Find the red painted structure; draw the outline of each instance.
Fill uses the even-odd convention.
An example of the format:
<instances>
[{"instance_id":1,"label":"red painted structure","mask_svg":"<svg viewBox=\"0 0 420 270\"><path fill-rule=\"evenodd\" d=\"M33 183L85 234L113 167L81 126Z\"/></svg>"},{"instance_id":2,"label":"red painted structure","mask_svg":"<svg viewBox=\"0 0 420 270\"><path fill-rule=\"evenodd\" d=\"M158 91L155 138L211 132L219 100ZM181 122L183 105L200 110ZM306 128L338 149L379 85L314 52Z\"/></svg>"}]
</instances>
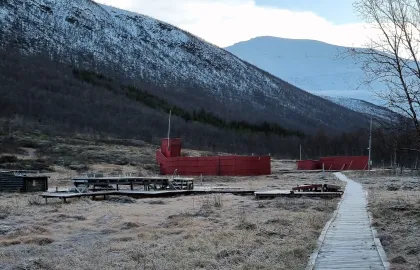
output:
<instances>
[{"instance_id":1,"label":"red painted structure","mask_svg":"<svg viewBox=\"0 0 420 270\"><path fill-rule=\"evenodd\" d=\"M335 157L323 157L319 160L307 160L297 161L297 166L298 170L319 170L323 169L323 164L325 170L368 170L368 156L337 156Z\"/></svg>"},{"instance_id":2,"label":"red painted structure","mask_svg":"<svg viewBox=\"0 0 420 270\"><path fill-rule=\"evenodd\" d=\"M181 139L162 139L161 148L156 151L156 160L160 167L160 173L164 175L173 174L176 170L178 175L187 175L191 176L204 175L243 176L266 175L271 175L271 156L223 156L201 157L181 157L181 151L182 143Z\"/></svg>"}]
</instances>

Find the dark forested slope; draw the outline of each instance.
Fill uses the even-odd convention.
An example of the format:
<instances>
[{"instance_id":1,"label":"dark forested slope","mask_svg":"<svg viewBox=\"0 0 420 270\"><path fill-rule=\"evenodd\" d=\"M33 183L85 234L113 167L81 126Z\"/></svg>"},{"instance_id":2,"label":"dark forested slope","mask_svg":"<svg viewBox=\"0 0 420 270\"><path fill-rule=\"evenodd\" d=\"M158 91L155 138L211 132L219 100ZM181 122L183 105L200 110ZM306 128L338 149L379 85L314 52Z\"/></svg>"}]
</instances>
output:
<instances>
[{"instance_id":1,"label":"dark forested slope","mask_svg":"<svg viewBox=\"0 0 420 270\"><path fill-rule=\"evenodd\" d=\"M173 26L145 16L97 4L89 0L55 0L1 0L0 5L0 47L4 51L17 50L24 55L46 55L51 59L80 69L93 71L118 80L124 84L139 87L191 112L202 109L229 120L246 120L260 126L264 121L275 123L289 129L300 130L306 133L313 133L322 126L329 132L336 132L355 129L364 125L364 116L301 90L239 59L228 52ZM134 109L128 103L126 108L120 108L124 113ZM86 127L94 127L95 123L86 123ZM87 97L82 95L80 103ZM102 101L106 97L97 97ZM88 91L82 88L77 91Z\"/></svg>"}]
</instances>

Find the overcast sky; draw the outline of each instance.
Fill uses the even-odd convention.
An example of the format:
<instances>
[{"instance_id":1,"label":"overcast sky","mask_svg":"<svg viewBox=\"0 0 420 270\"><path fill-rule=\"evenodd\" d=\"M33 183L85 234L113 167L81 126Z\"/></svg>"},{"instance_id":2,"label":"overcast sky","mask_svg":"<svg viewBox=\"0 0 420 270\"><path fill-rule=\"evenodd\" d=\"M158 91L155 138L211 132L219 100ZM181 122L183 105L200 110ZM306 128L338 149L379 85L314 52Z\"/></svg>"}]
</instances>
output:
<instances>
[{"instance_id":1,"label":"overcast sky","mask_svg":"<svg viewBox=\"0 0 420 270\"><path fill-rule=\"evenodd\" d=\"M353 0L94 0L101 3L147 15L175 25L219 46L224 47L259 36L273 36L287 38L320 40L332 44L348 46L363 46L367 41L367 37L373 35L372 30L368 30L367 26L359 19L352 6Z\"/></svg>"}]
</instances>

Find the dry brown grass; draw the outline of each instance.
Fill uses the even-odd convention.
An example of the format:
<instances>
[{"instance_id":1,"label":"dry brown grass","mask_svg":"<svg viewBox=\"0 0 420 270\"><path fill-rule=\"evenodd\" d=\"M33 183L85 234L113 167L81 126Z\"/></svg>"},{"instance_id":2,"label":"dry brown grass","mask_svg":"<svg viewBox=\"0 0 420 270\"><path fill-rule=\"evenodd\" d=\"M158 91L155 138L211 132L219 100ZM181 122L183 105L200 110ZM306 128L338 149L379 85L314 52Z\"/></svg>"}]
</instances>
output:
<instances>
[{"instance_id":1,"label":"dry brown grass","mask_svg":"<svg viewBox=\"0 0 420 270\"><path fill-rule=\"evenodd\" d=\"M376 176L373 172L371 175L365 176L354 177L354 179L362 183L369 193L369 208L372 213L374 220L374 225L378 230L379 237L384 248L391 263L391 269L420 269L420 182L418 177L404 176Z\"/></svg>"},{"instance_id":2,"label":"dry brown grass","mask_svg":"<svg viewBox=\"0 0 420 270\"><path fill-rule=\"evenodd\" d=\"M169 269L304 269L322 228L336 207L337 200L299 199L279 199L271 201L256 201L253 196L242 197L226 194L220 194L158 199L135 200L127 197L112 197L106 201L92 201L88 199L71 199L69 205L51 201L47 206L37 195L13 194L0 194L0 269ZM26 156L22 154L19 158L25 160L40 158L50 161L55 171L50 174L50 188L63 188L72 185L68 180L77 175L82 169L97 173L112 174L136 173L145 175L158 173L154 158L156 147L135 141L124 143L109 141L98 141L83 139L37 138L36 143L32 140ZM273 160L272 167L273 175L256 177L204 177L202 185L209 187L239 187L245 189L289 189L299 184L314 183L330 183L344 185L329 175L297 173L284 174L283 170L291 169L296 165L292 162ZM199 156L211 154L197 151L187 151L189 155ZM195 186L201 186L200 180L196 179Z\"/></svg>"},{"instance_id":3,"label":"dry brown grass","mask_svg":"<svg viewBox=\"0 0 420 270\"><path fill-rule=\"evenodd\" d=\"M30 195L17 194L0 196L0 205L11 205L7 218L2 220L0 228L0 269L13 269L17 267L29 269L292 269L304 269L308 259L314 248L320 232L336 206L337 200L325 200L305 198L295 199L280 199L269 201L256 201L253 196L240 197L228 194L215 194L159 199L136 200L132 203L124 203L119 200L109 201L93 201L86 199L75 199L66 204L59 202L38 205L30 203ZM232 178L230 182L223 178L222 184L215 179L206 179L213 185L223 185L247 187L252 184L257 188L288 188L297 184L320 181L320 175L278 175L278 179L265 177L254 179L246 179ZM335 182L329 175L327 181Z\"/></svg>"}]
</instances>

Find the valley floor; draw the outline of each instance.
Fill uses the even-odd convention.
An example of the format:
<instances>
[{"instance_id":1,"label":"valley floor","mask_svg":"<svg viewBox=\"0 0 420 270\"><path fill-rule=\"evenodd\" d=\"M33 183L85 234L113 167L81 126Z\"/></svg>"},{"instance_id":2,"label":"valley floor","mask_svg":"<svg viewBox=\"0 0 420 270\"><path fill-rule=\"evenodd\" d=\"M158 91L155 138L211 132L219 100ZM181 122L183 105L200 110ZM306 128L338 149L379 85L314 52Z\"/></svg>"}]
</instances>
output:
<instances>
[{"instance_id":1,"label":"valley floor","mask_svg":"<svg viewBox=\"0 0 420 270\"><path fill-rule=\"evenodd\" d=\"M368 192L369 208L373 216L373 226L377 228L378 232L378 236L386 252L391 265L391 269L407 270L410 269L420 269L420 184L419 177L410 172L404 175L390 176L390 173L378 172L364 173L357 173L351 176L354 180L361 182Z\"/></svg>"},{"instance_id":2,"label":"valley floor","mask_svg":"<svg viewBox=\"0 0 420 270\"><path fill-rule=\"evenodd\" d=\"M252 196L241 196L213 194L209 195L137 200L125 197L112 197L105 201L93 201L89 199L74 199L65 204L59 201L51 201L48 205L36 194L1 193L0 198L0 269L304 269L311 254L316 246L318 236L337 205L338 199L326 200L307 198L292 199L284 198L274 200L258 201ZM20 149L19 162L26 166L32 157L37 159L51 170L51 188L72 185L68 180L85 166L91 171L113 174L132 172L152 174L157 172L154 162L154 147L150 146L116 142L91 143L87 141L77 144L63 140L57 141L49 147L43 147L43 142L33 143L31 150ZM294 163L273 160L273 175L257 177L204 177L203 185L239 187L257 189L289 189L299 184L314 183L331 183L343 185L331 175L295 173L285 173L281 170L293 168ZM210 154L196 151L186 151L190 155ZM53 159L58 161L50 164ZM202 184L197 180L196 185Z\"/></svg>"}]
</instances>

